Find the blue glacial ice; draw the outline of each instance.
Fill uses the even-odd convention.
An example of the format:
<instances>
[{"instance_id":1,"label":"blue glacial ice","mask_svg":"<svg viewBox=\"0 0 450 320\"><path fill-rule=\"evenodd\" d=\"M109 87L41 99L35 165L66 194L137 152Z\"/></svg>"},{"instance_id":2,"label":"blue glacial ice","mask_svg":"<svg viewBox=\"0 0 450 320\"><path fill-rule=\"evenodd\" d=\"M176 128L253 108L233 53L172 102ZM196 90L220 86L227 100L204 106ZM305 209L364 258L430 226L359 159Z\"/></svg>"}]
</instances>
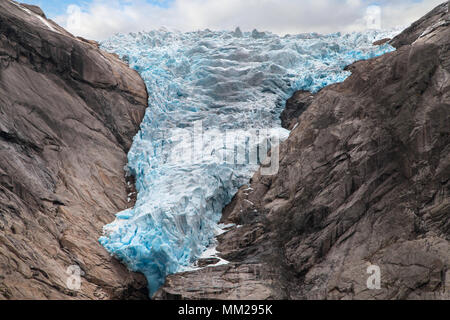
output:
<instances>
[{"instance_id":1,"label":"blue glacial ice","mask_svg":"<svg viewBox=\"0 0 450 320\"><path fill-rule=\"evenodd\" d=\"M166 275L187 269L214 241L214 236L221 231L218 225L222 210L242 184L246 183L258 166L249 156L237 161L238 150L249 150L248 132L268 132L264 135L284 140L290 132L281 128L279 117L285 102L295 91L301 89L315 92L330 84L344 81L349 74L342 68L357 60L372 58L395 49L388 45L372 46L373 41L392 36L394 32L368 31L363 33L319 35L307 34L280 36L265 32L214 32L209 30L185 33L162 30L156 31L117 35L101 43L103 49L116 53L143 76L149 92L149 107L128 156L127 171L136 177L137 201L134 208L118 213L114 222L104 227L104 235L98 241L132 270L144 273L148 280L150 293L154 293L163 283Z\"/></svg>"}]
</instances>

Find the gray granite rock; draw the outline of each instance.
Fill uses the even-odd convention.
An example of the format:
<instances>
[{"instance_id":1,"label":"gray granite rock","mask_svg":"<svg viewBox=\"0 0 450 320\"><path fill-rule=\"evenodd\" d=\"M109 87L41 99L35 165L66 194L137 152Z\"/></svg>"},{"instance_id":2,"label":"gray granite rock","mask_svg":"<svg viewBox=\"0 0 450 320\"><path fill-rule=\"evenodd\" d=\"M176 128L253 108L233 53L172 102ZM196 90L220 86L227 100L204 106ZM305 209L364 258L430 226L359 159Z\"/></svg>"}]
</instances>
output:
<instances>
[{"instance_id":1,"label":"gray granite rock","mask_svg":"<svg viewBox=\"0 0 450 320\"><path fill-rule=\"evenodd\" d=\"M263 176L258 172L253 176L250 185L242 187L229 205L224 209L222 222L237 224L234 228L218 237L218 252L231 264L168 276L165 284L156 294L155 298L292 299L450 299L450 50L450 28L446 23L435 24L446 17L442 14L443 4L393 40L398 50L370 60L357 62L346 68L353 73L345 82L327 87L320 91L299 118L298 125L280 148L280 171L272 176ZM369 266L379 266L381 289L373 289L367 286ZM431 32L419 37L432 25L436 26Z\"/></svg>"},{"instance_id":2,"label":"gray granite rock","mask_svg":"<svg viewBox=\"0 0 450 320\"><path fill-rule=\"evenodd\" d=\"M78 39L45 17L40 9L7 0L0 0L0 299L110 299L147 297L146 282L142 275L130 273L124 266L110 256L97 241L102 231L102 226L114 220L114 214L132 204L127 202L127 188L123 168L126 162L126 153L138 129L147 104L147 94L143 79L115 56L99 50L95 43ZM83 273L80 291L70 290L67 285L68 276L67 268L72 265L78 265Z\"/></svg>"}]
</instances>

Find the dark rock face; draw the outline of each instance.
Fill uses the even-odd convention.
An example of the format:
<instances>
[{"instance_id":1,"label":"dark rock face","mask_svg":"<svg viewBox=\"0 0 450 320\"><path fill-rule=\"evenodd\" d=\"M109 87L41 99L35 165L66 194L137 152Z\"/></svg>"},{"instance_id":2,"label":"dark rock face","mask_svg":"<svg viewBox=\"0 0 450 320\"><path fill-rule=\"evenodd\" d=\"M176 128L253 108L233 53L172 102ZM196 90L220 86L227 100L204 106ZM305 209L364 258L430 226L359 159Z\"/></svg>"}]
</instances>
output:
<instances>
[{"instance_id":1,"label":"dark rock face","mask_svg":"<svg viewBox=\"0 0 450 320\"><path fill-rule=\"evenodd\" d=\"M146 298L147 294L145 277L131 273L105 251L97 241L103 225L112 221L115 213L127 207L127 189L123 168L126 162L126 154L137 131L147 104L147 94L145 86L138 74L114 56L101 51L92 43L77 39L45 17L38 7L23 6L11 1L0 0L0 299L97 299ZM72 265L78 265L83 273L80 292L69 290L66 284L69 276L66 269Z\"/></svg>"},{"instance_id":2,"label":"dark rock face","mask_svg":"<svg viewBox=\"0 0 450 320\"><path fill-rule=\"evenodd\" d=\"M292 130L297 123L299 117L310 105L313 102L314 96L311 92L305 91L296 91L292 97L287 100L285 108L281 114L280 119L281 117L282 127L287 129Z\"/></svg>"},{"instance_id":3,"label":"dark rock face","mask_svg":"<svg viewBox=\"0 0 450 320\"><path fill-rule=\"evenodd\" d=\"M220 236L217 250L230 264L169 276L165 284L156 294L156 298L325 299L450 299L450 35L450 27L443 23L440 6L393 41L404 44L396 51L374 59L358 62L348 67L352 74L345 82L325 88L316 95L307 110L300 116L298 125L280 148L280 170L275 176L262 176L258 171L251 180L251 185L242 187L223 213L223 222L232 222L238 225ZM381 289L369 289L367 284L371 264L380 267ZM437 26L419 38L430 25Z\"/></svg>"},{"instance_id":4,"label":"dark rock face","mask_svg":"<svg viewBox=\"0 0 450 320\"><path fill-rule=\"evenodd\" d=\"M374 42L373 45L378 46L382 45L390 41L392 39L388 38L385 38Z\"/></svg>"}]
</instances>

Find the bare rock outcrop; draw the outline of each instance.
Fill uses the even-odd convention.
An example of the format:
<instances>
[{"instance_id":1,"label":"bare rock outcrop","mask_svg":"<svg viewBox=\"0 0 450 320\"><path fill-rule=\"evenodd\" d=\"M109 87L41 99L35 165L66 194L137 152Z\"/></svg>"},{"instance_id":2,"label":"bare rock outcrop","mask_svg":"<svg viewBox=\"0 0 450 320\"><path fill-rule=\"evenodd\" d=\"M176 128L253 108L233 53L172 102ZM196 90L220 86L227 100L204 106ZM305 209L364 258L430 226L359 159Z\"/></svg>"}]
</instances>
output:
<instances>
[{"instance_id":1,"label":"bare rock outcrop","mask_svg":"<svg viewBox=\"0 0 450 320\"><path fill-rule=\"evenodd\" d=\"M308 108L313 101L315 95L308 91L296 91L292 97L287 100L285 107L280 116L281 120L282 127L287 129L291 131L298 122L298 117Z\"/></svg>"},{"instance_id":2,"label":"bare rock outcrop","mask_svg":"<svg viewBox=\"0 0 450 320\"><path fill-rule=\"evenodd\" d=\"M123 168L126 162L126 153L143 117L147 103L146 87L138 74L115 56L99 50L95 43L76 38L47 18L39 8L7 0L0 0L0 299L110 299L147 297L146 282L142 275L131 273L121 264L110 256L97 241L104 225L113 221L115 213L131 205L127 200L127 188ZM74 265L81 269L81 289L76 291L68 289L67 282L70 275L67 268Z\"/></svg>"},{"instance_id":3,"label":"bare rock outcrop","mask_svg":"<svg viewBox=\"0 0 450 320\"><path fill-rule=\"evenodd\" d=\"M263 299L281 298L296 299L450 299L450 26L442 21L448 18L441 14L442 4L394 40L398 50L370 60L357 62L347 68L353 73L344 83L329 86L320 91L299 118L299 123L280 147L280 171L272 176L263 176L257 171L248 186L242 187L229 205L224 209L222 222L235 223L235 227L218 237L218 251L230 264L169 276L154 298ZM376 289L367 286L368 266L379 266L382 288Z\"/></svg>"}]
</instances>

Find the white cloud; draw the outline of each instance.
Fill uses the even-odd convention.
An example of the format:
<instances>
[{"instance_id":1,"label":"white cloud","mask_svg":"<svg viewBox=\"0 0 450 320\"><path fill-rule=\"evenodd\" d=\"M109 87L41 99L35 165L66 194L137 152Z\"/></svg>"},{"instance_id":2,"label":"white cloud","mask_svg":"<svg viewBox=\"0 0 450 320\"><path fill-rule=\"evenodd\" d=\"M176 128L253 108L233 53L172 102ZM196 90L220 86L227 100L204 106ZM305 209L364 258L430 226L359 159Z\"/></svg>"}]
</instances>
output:
<instances>
[{"instance_id":1,"label":"white cloud","mask_svg":"<svg viewBox=\"0 0 450 320\"><path fill-rule=\"evenodd\" d=\"M367 8L372 4L369 0L215 0L174 0L167 9L154 4L150 4L143 0L117 0L113 1L96 0L82 9L73 5L69 6L66 14L55 19L72 33L91 39L103 39L117 32L133 32L145 30L158 29L163 26L178 29L182 31L204 29L233 29L237 26L249 31L253 29L266 30L281 34L289 33L316 32L326 33L340 31L346 32L364 29L367 25L365 17ZM413 0L398 0L396 1L379 1L382 11L381 27L386 28L409 24L443 1L441 0L424 0L420 2Z\"/></svg>"}]
</instances>

